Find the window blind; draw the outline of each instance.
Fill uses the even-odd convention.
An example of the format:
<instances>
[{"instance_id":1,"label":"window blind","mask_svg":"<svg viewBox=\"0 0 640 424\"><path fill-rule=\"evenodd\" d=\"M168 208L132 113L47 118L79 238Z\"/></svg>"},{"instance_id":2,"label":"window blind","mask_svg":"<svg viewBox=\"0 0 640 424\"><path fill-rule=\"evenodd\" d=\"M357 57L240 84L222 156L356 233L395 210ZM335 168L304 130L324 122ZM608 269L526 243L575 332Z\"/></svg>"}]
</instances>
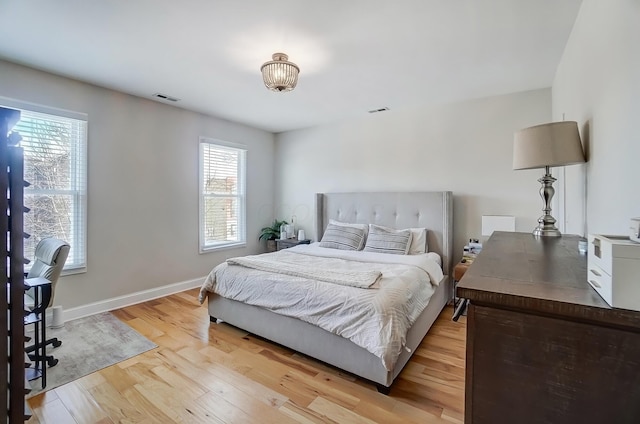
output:
<instances>
[{"instance_id":1,"label":"window blind","mask_svg":"<svg viewBox=\"0 0 640 424\"><path fill-rule=\"evenodd\" d=\"M71 246L70 252L65 265L65 270L86 268L86 209L87 161L86 149L87 131L87 121L68 117L21 109L21 119L14 128L23 137L20 145L24 151L24 177L31 185L24 190L24 204L32 210L24 216L24 230L32 236L24 244L26 258L33 258L37 243L43 238L54 237L67 241Z\"/></svg>"},{"instance_id":2,"label":"window blind","mask_svg":"<svg viewBox=\"0 0 640 424\"><path fill-rule=\"evenodd\" d=\"M202 137L200 141L200 243L200 251L202 252L218 248L239 245L246 243L246 149L234 147L222 142Z\"/></svg>"}]
</instances>

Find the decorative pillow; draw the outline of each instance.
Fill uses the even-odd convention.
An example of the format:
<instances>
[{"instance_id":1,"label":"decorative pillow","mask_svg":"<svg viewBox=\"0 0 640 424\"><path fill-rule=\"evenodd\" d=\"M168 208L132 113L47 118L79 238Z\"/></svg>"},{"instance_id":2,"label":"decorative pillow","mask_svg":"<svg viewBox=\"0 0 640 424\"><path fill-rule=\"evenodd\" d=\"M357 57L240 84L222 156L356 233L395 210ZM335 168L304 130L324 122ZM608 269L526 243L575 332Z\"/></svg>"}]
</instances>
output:
<instances>
[{"instance_id":1,"label":"decorative pillow","mask_svg":"<svg viewBox=\"0 0 640 424\"><path fill-rule=\"evenodd\" d=\"M367 226L363 224L347 224L332 220L330 220L319 244L320 247L331 248L343 250L361 250L364 245L366 236L366 230Z\"/></svg>"},{"instance_id":2,"label":"decorative pillow","mask_svg":"<svg viewBox=\"0 0 640 424\"><path fill-rule=\"evenodd\" d=\"M409 250L411 244L412 234L409 229L401 230L397 230L372 224L369 224L369 231L365 246L364 251L383 253L406 255Z\"/></svg>"},{"instance_id":3,"label":"decorative pillow","mask_svg":"<svg viewBox=\"0 0 640 424\"><path fill-rule=\"evenodd\" d=\"M365 235L362 245L359 250L361 250L364 246L368 232L369 226L368 224L347 223L331 219L330 218L329 223L332 224L340 226L357 228L363 230Z\"/></svg>"},{"instance_id":4,"label":"decorative pillow","mask_svg":"<svg viewBox=\"0 0 640 424\"><path fill-rule=\"evenodd\" d=\"M427 228L408 228L412 235L412 238L408 254L410 255L421 254L427 253Z\"/></svg>"}]
</instances>

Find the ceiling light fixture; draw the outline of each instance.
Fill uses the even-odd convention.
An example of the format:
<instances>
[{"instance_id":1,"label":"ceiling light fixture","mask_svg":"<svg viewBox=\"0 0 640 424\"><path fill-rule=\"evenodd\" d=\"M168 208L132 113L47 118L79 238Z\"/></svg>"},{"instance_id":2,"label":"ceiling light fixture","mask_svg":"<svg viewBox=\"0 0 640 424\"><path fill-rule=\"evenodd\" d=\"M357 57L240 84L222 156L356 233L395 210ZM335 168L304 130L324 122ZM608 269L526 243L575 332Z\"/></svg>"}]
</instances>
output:
<instances>
[{"instance_id":1,"label":"ceiling light fixture","mask_svg":"<svg viewBox=\"0 0 640 424\"><path fill-rule=\"evenodd\" d=\"M288 56L283 53L275 53L271 56L273 60L265 63L261 66L261 70L265 86L272 91L280 92L293 90L296 87L299 73L299 67L295 64L288 61Z\"/></svg>"}]
</instances>

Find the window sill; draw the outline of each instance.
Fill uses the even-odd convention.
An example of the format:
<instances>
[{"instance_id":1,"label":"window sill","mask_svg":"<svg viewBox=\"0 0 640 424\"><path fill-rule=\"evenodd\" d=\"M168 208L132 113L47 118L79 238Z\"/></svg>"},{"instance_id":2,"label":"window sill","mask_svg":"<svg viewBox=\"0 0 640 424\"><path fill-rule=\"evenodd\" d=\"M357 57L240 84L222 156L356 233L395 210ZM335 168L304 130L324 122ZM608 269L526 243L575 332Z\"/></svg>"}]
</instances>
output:
<instances>
[{"instance_id":1,"label":"window sill","mask_svg":"<svg viewBox=\"0 0 640 424\"><path fill-rule=\"evenodd\" d=\"M236 242L238 243L221 244L223 245L204 247L200 247L199 252L201 254L211 253L212 252L232 249L241 248L245 248L246 246L246 242Z\"/></svg>"},{"instance_id":2,"label":"window sill","mask_svg":"<svg viewBox=\"0 0 640 424\"><path fill-rule=\"evenodd\" d=\"M84 273L88 272L86 266L82 266L84 267L79 267L67 269L63 269L63 270L60 275L63 276L78 274Z\"/></svg>"}]
</instances>

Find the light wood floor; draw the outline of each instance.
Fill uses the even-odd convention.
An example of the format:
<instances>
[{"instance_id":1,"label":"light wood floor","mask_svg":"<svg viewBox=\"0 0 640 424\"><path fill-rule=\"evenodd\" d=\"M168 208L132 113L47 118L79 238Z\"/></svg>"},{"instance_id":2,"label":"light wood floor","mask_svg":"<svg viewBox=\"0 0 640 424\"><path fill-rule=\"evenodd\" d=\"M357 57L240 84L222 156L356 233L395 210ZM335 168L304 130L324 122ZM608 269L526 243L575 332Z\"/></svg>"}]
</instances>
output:
<instances>
[{"instance_id":1,"label":"light wood floor","mask_svg":"<svg viewBox=\"0 0 640 424\"><path fill-rule=\"evenodd\" d=\"M35 414L28 423L80 424L91 423L276 423L463 423L465 318L456 323L451 321L451 307L446 308L394 384L389 396L379 394L374 385L226 324L210 325L205 305L199 305L196 299L197 291L192 290L114 311L116 316L156 343L158 348L34 397L28 401Z\"/></svg>"}]
</instances>

